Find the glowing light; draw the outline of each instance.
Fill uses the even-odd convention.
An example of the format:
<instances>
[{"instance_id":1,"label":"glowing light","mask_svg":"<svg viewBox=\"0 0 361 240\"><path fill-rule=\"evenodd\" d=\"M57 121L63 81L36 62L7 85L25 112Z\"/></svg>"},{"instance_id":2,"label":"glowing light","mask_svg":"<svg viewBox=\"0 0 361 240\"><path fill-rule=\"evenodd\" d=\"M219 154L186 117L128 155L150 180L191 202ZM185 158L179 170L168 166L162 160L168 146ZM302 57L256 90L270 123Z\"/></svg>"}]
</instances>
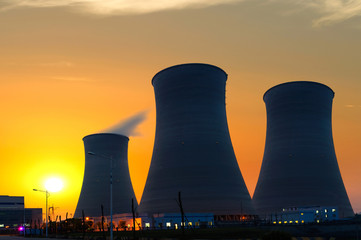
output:
<instances>
[{"instance_id":1,"label":"glowing light","mask_svg":"<svg viewBox=\"0 0 361 240\"><path fill-rule=\"evenodd\" d=\"M19 231L23 231L24 229L23 225L22 227L21 225L18 229Z\"/></svg>"},{"instance_id":2,"label":"glowing light","mask_svg":"<svg viewBox=\"0 0 361 240\"><path fill-rule=\"evenodd\" d=\"M52 192L56 192L60 191L63 187L63 183L61 179L57 178L52 178L48 179L45 183L45 187L47 191Z\"/></svg>"}]
</instances>

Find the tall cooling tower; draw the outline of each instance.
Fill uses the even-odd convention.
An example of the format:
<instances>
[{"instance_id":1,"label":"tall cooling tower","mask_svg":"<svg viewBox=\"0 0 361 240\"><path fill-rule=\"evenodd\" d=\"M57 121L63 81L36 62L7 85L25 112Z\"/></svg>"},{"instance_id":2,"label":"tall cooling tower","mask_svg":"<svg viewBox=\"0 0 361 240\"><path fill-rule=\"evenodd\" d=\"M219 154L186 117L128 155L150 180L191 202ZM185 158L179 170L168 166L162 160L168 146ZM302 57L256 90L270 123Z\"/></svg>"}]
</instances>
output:
<instances>
[{"instance_id":1,"label":"tall cooling tower","mask_svg":"<svg viewBox=\"0 0 361 240\"><path fill-rule=\"evenodd\" d=\"M171 67L164 70L155 75L152 81L154 87L156 103L156 132L152 160L141 202L139 208L140 213L150 213L179 212L179 207L176 200L179 192L181 192L184 212L211 212L217 214L254 214L250 196L243 179L235 156L230 137L227 122L225 104L225 87L227 75L224 71L217 67L205 64L185 64Z\"/></svg>"},{"instance_id":2,"label":"tall cooling tower","mask_svg":"<svg viewBox=\"0 0 361 240\"><path fill-rule=\"evenodd\" d=\"M333 206L338 207L340 217L353 216L353 212L342 180L335 153L332 132L331 116L334 93L330 88L322 84L314 82L290 82L275 86L267 91L264 95L267 113L267 128L266 141L263 160L260 174L253 198L253 202L258 213L262 216L280 212L283 208L307 206Z\"/></svg>"},{"instance_id":3,"label":"tall cooling tower","mask_svg":"<svg viewBox=\"0 0 361 240\"><path fill-rule=\"evenodd\" d=\"M82 189L74 216L77 218L82 217L82 209L86 216L94 217L101 216L101 205L103 205L105 216L110 215L110 177L111 163L112 161L113 189L113 214L130 213L132 204L132 197L137 203L130 178L128 163L128 144L129 138L122 135L106 133L97 134L89 135L83 138L85 150L85 169Z\"/></svg>"}]
</instances>

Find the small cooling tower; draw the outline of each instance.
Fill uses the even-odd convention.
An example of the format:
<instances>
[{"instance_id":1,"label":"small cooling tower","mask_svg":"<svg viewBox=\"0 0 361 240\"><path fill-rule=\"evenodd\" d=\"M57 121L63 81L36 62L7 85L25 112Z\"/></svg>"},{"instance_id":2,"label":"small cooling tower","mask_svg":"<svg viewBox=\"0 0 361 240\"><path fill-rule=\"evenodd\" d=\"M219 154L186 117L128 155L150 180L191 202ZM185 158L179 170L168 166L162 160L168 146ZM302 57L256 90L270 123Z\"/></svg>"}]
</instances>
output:
<instances>
[{"instance_id":1,"label":"small cooling tower","mask_svg":"<svg viewBox=\"0 0 361 240\"><path fill-rule=\"evenodd\" d=\"M152 160L141 202L139 208L139 213L172 213L179 212L179 207L176 200L179 192L181 192L184 212L205 212L219 214L253 214L254 212L250 197L238 165L231 142L227 123L225 101L225 89L227 74L220 68L205 64L185 64L171 67L164 70L155 75L152 81L154 87L156 103L156 132Z\"/></svg>"},{"instance_id":2,"label":"small cooling tower","mask_svg":"<svg viewBox=\"0 0 361 240\"><path fill-rule=\"evenodd\" d=\"M132 204L132 197L137 204L130 177L128 165L128 144L129 138L122 135L105 133L89 135L83 138L85 150L85 169L82 189L74 216L77 218L82 217L82 209L87 217L96 217L101 216L101 204L104 208L104 216L110 215L110 173L111 161L113 162L112 166L113 182L113 214L130 213Z\"/></svg>"},{"instance_id":3,"label":"small cooling tower","mask_svg":"<svg viewBox=\"0 0 361 240\"><path fill-rule=\"evenodd\" d=\"M334 93L330 88L322 84L314 82L290 82L275 86L267 91L264 95L267 113L267 128L266 141L263 160L260 174L253 198L253 202L256 209L261 216L273 214L282 211L283 208L307 206L337 206L340 218L354 215L342 180L335 153L332 132L331 116Z\"/></svg>"}]
</instances>

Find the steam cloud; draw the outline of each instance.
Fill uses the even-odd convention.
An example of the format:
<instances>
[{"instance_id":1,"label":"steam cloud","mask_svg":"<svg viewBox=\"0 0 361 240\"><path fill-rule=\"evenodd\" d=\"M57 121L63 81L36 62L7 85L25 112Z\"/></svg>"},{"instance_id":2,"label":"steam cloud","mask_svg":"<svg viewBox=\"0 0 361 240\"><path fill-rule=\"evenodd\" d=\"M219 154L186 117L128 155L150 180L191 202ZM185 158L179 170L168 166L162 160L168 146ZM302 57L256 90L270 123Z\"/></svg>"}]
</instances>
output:
<instances>
[{"instance_id":1,"label":"steam cloud","mask_svg":"<svg viewBox=\"0 0 361 240\"><path fill-rule=\"evenodd\" d=\"M252 0L105 0L20 0L0 0L0 11L5 11L21 7L34 7L38 8L53 7L69 7L78 11L98 15L118 15L141 14L161 11L173 9L198 8L202 8L210 6L225 4L232 4ZM310 9L320 16L313 21L314 27L329 25L348 20L348 19L361 16L361 0L274 0L262 0L270 4L283 2L288 5L293 9L299 10L301 9L306 10ZM263 1L254 1L259 5Z\"/></svg>"},{"instance_id":2,"label":"steam cloud","mask_svg":"<svg viewBox=\"0 0 361 240\"><path fill-rule=\"evenodd\" d=\"M302 8L307 9L311 9L319 13L321 16L313 21L313 26L318 27L327 25L331 25L336 23L345 21L352 18L361 16L361 0L316 0L318 1L312 0L293 0L293 2ZM286 3L290 3L290 0L268 0L271 1L282 1Z\"/></svg>"},{"instance_id":3,"label":"steam cloud","mask_svg":"<svg viewBox=\"0 0 361 240\"><path fill-rule=\"evenodd\" d=\"M244 1L245 0L170 0L106 0L108 1L102 0L0 0L0 2L2 1L4 6L0 8L2 11L22 7L35 7L39 8L46 7L71 7L83 12L86 12L99 15L117 15L136 14L140 14L173 9L195 8L199 8L222 4L226 4Z\"/></svg>"},{"instance_id":4,"label":"steam cloud","mask_svg":"<svg viewBox=\"0 0 361 240\"><path fill-rule=\"evenodd\" d=\"M100 132L107 133L111 133L124 135L129 137L132 136L137 136L141 135L140 133L136 131L137 126L145 120L148 112L148 110L137 113L136 115L130 117L125 120L123 120L113 126L102 131Z\"/></svg>"}]
</instances>

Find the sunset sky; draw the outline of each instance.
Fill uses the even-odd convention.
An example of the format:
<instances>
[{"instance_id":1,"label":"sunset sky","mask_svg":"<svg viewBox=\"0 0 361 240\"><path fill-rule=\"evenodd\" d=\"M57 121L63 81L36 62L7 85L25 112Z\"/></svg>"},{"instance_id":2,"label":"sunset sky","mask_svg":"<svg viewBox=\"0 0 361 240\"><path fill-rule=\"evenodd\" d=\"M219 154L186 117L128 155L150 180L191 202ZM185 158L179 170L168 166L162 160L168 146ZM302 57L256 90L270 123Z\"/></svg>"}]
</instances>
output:
<instances>
[{"instance_id":1,"label":"sunset sky","mask_svg":"<svg viewBox=\"0 0 361 240\"><path fill-rule=\"evenodd\" d=\"M151 159L155 129L155 102L151 79L159 71L175 64L201 62L218 66L228 73L226 99L229 128L234 148L243 177L252 197L262 162L266 131L266 110L262 99L264 92L274 85L290 81L316 81L327 85L335 91L333 110L333 130L336 153L343 179L355 213L361 211L361 0L171 0L112 0L0 0L0 105L1 109L0 126L0 159L1 163L0 186L0 195L25 196L25 207L45 207L45 194L34 192L33 188L44 189L46 179L57 177L63 180L64 188L59 192L50 195L49 204L55 206L55 215L73 214L80 194L84 169L84 151L82 138L89 134L97 133L131 117L139 114L147 116L139 125L129 142L129 164L132 181L139 202L143 191Z\"/></svg>"}]
</instances>

